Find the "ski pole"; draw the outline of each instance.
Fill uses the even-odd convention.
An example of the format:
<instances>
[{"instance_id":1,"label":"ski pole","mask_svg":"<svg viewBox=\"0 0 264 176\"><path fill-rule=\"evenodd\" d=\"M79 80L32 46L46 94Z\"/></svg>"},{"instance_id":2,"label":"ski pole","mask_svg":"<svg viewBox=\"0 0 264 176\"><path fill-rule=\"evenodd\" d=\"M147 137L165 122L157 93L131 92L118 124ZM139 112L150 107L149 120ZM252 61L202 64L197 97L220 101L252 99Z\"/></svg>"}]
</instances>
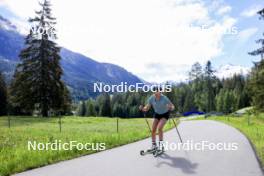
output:
<instances>
[{"instance_id":1,"label":"ski pole","mask_svg":"<svg viewBox=\"0 0 264 176\"><path fill-rule=\"evenodd\" d=\"M178 135L181 143L183 143L182 140L181 136L179 132L176 124L173 118L172 120Z\"/></svg>"},{"instance_id":2,"label":"ski pole","mask_svg":"<svg viewBox=\"0 0 264 176\"><path fill-rule=\"evenodd\" d=\"M152 132L150 126L146 117L146 113L144 113L144 117L146 122L148 126L149 132L151 133Z\"/></svg>"},{"instance_id":3,"label":"ski pole","mask_svg":"<svg viewBox=\"0 0 264 176\"><path fill-rule=\"evenodd\" d=\"M147 124L150 134L152 133L150 126L146 117L146 112L143 112L142 108L143 110L143 105L140 105L139 108L140 111L144 113L143 114L145 119L145 121Z\"/></svg>"}]
</instances>

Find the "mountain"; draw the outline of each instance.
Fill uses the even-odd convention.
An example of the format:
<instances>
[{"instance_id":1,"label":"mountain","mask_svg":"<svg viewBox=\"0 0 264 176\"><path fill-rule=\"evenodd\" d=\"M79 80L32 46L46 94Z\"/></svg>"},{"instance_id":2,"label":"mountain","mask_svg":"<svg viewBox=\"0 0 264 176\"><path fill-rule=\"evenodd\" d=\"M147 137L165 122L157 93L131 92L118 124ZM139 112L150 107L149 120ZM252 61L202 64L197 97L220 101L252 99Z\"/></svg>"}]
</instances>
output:
<instances>
[{"instance_id":1,"label":"mountain","mask_svg":"<svg viewBox=\"0 0 264 176\"><path fill-rule=\"evenodd\" d=\"M60 54L62 58L61 63L64 72L63 79L69 88L71 92L73 97L78 100L85 99L90 97L94 97L99 94L93 93L93 83L100 82L104 84L120 84L120 82L127 82L128 85L133 85L137 83L141 83L143 81L141 79L119 66L113 64L107 63L101 63L94 60L81 54L73 52L63 47ZM21 50L24 46L24 36L18 32L17 27L7 20L0 15L0 70L3 71L7 79L8 84L12 78L16 66L19 62L19 58L18 56Z\"/></svg>"},{"instance_id":2,"label":"mountain","mask_svg":"<svg viewBox=\"0 0 264 176\"><path fill-rule=\"evenodd\" d=\"M248 67L246 67L238 65L227 64L225 65L221 65L217 70L215 74L218 78L226 78L231 77L235 74L241 74L245 76L250 72L250 68Z\"/></svg>"},{"instance_id":3,"label":"mountain","mask_svg":"<svg viewBox=\"0 0 264 176\"><path fill-rule=\"evenodd\" d=\"M17 32L18 30L19 29L8 20L4 18L4 17L0 15L0 28L3 29L10 31L12 31Z\"/></svg>"}]
</instances>

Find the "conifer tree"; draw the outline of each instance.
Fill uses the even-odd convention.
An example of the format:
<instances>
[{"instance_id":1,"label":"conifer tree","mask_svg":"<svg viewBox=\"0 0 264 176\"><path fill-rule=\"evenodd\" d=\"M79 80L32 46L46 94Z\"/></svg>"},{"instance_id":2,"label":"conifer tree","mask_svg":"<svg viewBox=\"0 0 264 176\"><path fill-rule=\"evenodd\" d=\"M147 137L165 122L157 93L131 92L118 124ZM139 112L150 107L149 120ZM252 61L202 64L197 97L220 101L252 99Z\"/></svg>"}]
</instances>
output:
<instances>
[{"instance_id":1,"label":"conifer tree","mask_svg":"<svg viewBox=\"0 0 264 176\"><path fill-rule=\"evenodd\" d=\"M112 116L111 108L111 104L110 95L108 93L104 93L102 96L102 103L100 111L100 114L101 116L110 117Z\"/></svg>"},{"instance_id":2,"label":"conifer tree","mask_svg":"<svg viewBox=\"0 0 264 176\"><path fill-rule=\"evenodd\" d=\"M81 116L85 116L87 111L87 110L86 106L85 101L81 101L80 107L79 107L78 111L78 115Z\"/></svg>"},{"instance_id":3,"label":"conifer tree","mask_svg":"<svg viewBox=\"0 0 264 176\"><path fill-rule=\"evenodd\" d=\"M89 99L86 103L86 112L85 116L88 116L86 117L91 116L96 116L96 113L94 105L94 100L93 99Z\"/></svg>"},{"instance_id":4,"label":"conifer tree","mask_svg":"<svg viewBox=\"0 0 264 176\"><path fill-rule=\"evenodd\" d=\"M207 106L206 111L209 112L213 110L214 110L214 104L215 106L214 99L215 101L214 89L213 84L215 80L215 77L214 72L215 72L212 67L212 65L210 61L209 60L206 64L204 72L205 80L205 86L207 94L206 96L207 98L206 102Z\"/></svg>"},{"instance_id":5,"label":"conifer tree","mask_svg":"<svg viewBox=\"0 0 264 176\"><path fill-rule=\"evenodd\" d=\"M264 111L264 69L264 38L257 40L256 42L261 44L261 47L258 49L248 54L255 56L259 55L261 56L261 60L259 62L255 62L254 65L254 66L251 71L250 78L250 87L252 95L253 104L257 110ZM264 9L263 9L257 13L260 15L260 19L264 19Z\"/></svg>"},{"instance_id":6,"label":"conifer tree","mask_svg":"<svg viewBox=\"0 0 264 176\"><path fill-rule=\"evenodd\" d=\"M55 28L56 20L51 13L51 5L49 0L44 0L43 3L39 3L41 7L41 11L36 11L36 17L28 20L34 27L30 31L25 40L25 48L21 51L20 56L21 63L17 66L11 87L12 101L15 105L28 112L33 112L33 110L38 109L43 117L47 117L50 111L61 111L68 102L69 98L66 96L69 96L68 90L61 79L63 72L60 63L61 58L59 54L60 53L60 49L55 42L57 38Z\"/></svg>"}]
</instances>

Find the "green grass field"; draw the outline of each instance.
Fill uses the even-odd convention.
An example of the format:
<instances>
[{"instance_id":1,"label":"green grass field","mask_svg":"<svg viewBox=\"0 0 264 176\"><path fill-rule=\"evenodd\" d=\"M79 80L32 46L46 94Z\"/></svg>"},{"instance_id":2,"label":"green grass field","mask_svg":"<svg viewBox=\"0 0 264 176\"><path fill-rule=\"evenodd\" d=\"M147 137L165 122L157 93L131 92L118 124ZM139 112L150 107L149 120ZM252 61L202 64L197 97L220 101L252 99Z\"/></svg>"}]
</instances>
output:
<instances>
[{"instance_id":1,"label":"green grass field","mask_svg":"<svg viewBox=\"0 0 264 176\"><path fill-rule=\"evenodd\" d=\"M250 121L248 118L249 116L248 115L244 115L240 117L225 116L215 117L210 117L207 119L219 121L227 124L232 126L236 128L246 135L253 145L256 150L258 156L261 162L263 168L264 166L264 114L261 114L257 117L251 115L250 117ZM196 120L203 119L201 118L200 118Z\"/></svg>"},{"instance_id":2,"label":"green grass field","mask_svg":"<svg viewBox=\"0 0 264 176\"><path fill-rule=\"evenodd\" d=\"M149 130L144 119L119 119L119 134L117 131L116 118L83 117L68 117L62 118L62 131L60 134L59 126L57 118L11 117L11 127L9 130L7 117L0 117L0 175L3 176L42 166L60 161L69 159L95 152L95 151L72 149L74 150L62 150L58 151L46 150L38 151L28 150L28 141L34 141L46 143L55 141L56 140L60 140L63 142L76 141L82 143L98 143L102 142L106 143L106 148L108 149L136 141L145 138L149 136ZM165 128L167 130L173 127L173 122L168 122ZM149 120L150 124L152 121L150 118Z\"/></svg>"}]
</instances>

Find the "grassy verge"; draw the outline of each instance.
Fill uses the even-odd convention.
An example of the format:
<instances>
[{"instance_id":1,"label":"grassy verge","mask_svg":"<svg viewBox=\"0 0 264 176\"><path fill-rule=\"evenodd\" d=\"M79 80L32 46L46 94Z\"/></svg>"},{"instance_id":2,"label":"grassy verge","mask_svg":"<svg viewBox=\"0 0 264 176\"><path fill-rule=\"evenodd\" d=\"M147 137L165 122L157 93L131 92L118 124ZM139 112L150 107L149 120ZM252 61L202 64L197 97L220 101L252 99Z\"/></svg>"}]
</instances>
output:
<instances>
[{"instance_id":1,"label":"grassy verge","mask_svg":"<svg viewBox=\"0 0 264 176\"><path fill-rule=\"evenodd\" d=\"M11 127L9 130L7 117L0 117L0 176L4 176L30 169L73 158L83 155L90 154L97 151L82 150L78 150L75 148L72 150L58 150L54 151L50 150L38 151L28 150L28 141L35 141L43 143L55 142L55 140L59 140L63 143L73 141L79 142L84 144L87 143L106 143L106 149L108 149L136 141L145 138L149 136L149 131L144 119L119 119L119 134L117 131L116 118L105 118L91 117L87 118L79 117L66 117L62 118L62 131L60 134L58 120L57 118L49 118L15 117L11 117ZM166 130L171 129L174 125L170 122L165 126Z\"/></svg>"},{"instance_id":2,"label":"grassy verge","mask_svg":"<svg viewBox=\"0 0 264 176\"><path fill-rule=\"evenodd\" d=\"M248 116L249 117L248 115L246 115L239 117L226 116L212 117L211 117L207 119L213 120L220 121L227 124L232 126L238 129L248 137L248 138L254 146L255 149L259 159L260 159L263 168L264 166L264 114L260 114L258 117L252 116L251 115L249 120ZM203 119L201 118L200 118L196 120Z\"/></svg>"}]
</instances>

